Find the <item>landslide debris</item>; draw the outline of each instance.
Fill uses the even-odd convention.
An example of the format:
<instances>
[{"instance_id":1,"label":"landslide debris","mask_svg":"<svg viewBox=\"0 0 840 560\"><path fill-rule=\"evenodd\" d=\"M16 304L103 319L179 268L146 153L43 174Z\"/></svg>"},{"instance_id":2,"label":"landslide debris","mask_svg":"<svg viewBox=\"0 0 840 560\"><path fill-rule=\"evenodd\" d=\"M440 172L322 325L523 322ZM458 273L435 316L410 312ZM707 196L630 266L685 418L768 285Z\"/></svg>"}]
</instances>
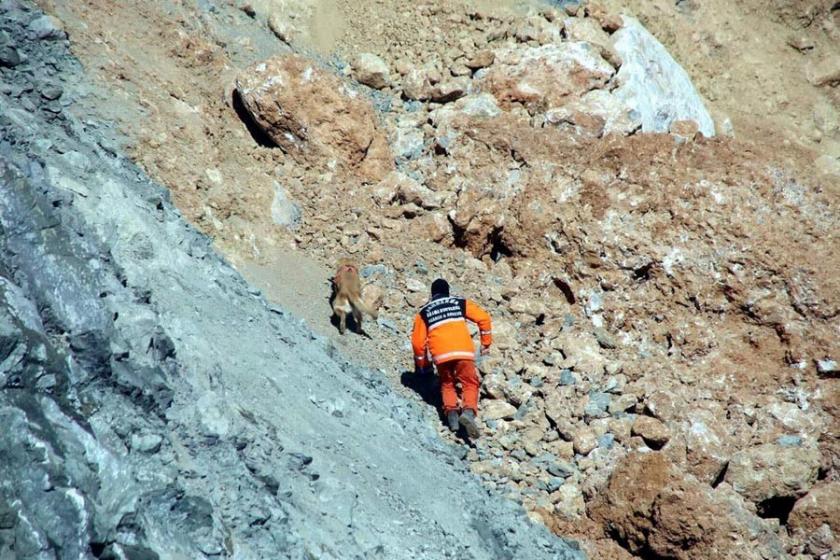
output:
<instances>
[{"instance_id":1,"label":"landslide debris","mask_svg":"<svg viewBox=\"0 0 840 560\"><path fill-rule=\"evenodd\" d=\"M656 57L654 76L626 75L632 58L615 43L633 23L591 3L521 15L495 15L447 3L418 4L404 14L418 20L416 36L397 26L374 36L362 51L378 55L388 68L389 84L373 91L352 82L352 59L310 66L337 73L314 97L361 96L376 108L396 166L376 182L349 166L332 167L330 158L301 159L256 143L235 114L231 93L236 75L273 55L258 20L230 7L177 6L183 24L136 6L144 25L129 28L123 46L110 42L107 51L92 41L97 29L133 18L131 3L96 20L84 6L59 9L76 40L73 48L94 68L108 60L125 78L109 86L154 108L141 130L130 118L122 121L138 161L171 188L177 205L232 256L268 261L273 247L289 244L331 267L338 256L353 255L363 263L362 275L383 300L375 342L340 342L350 352L374 351L378 363L397 383L410 360L403 348L413 309L425 301L424 285L437 275L449 278L456 290L481 300L494 315L495 351L482 362L484 438L465 455L485 484L521 501L532 515L561 533L585 536L594 556L644 555L652 548L670 556L714 558L724 545L746 553L819 555L836 544L836 530L822 519L827 493L818 489L838 478L838 324L837 183L829 175L813 173L811 153L727 132L726 118L716 118L717 137L709 137L706 105L661 45L641 44L635 54ZM640 485L653 484L658 506L636 520L612 518L599 499L633 458L652 454L668 462L660 481L643 469L634 474ZM145 58L128 59L124 52L158 31L177 39L176 56L152 49ZM280 191L301 211L292 232L274 223L270 210ZM232 28L251 31L253 51L210 39L229 36ZM687 499L701 522L698 526L674 505ZM445 34L445 48L431 47L440 31L457 30L462 34ZM300 98L298 119L319 110ZM156 79L161 66L187 78ZM636 84L638 95L618 96L623 84ZM659 133L647 133L644 115L653 116ZM514 81L494 71L503 66L517 71ZM709 518L730 532L706 530ZM797 512L812 512L813 523L803 523Z\"/></svg>"},{"instance_id":2,"label":"landslide debris","mask_svg":"<svg viewBox=\"0 0 840 560\"><path fill-rule=\"evenodd\" d=\"M395 394L379 374L347 364L330 342L318 337L283 310L269 305L210 246L209 239L187 224L169 200L169 191L150 180L114 143L121 135L89 114L93 87L67 49L65 31L26 2L0 2L2 41L19 54L20 63L1 69L0 171L0 415L5 425L0 437L0 557L5 558L488 558L582 559L577 546L528 521L519 507L484 487L469 474L456 451L435 436L416 405Z\"/></svg>"}]
</instances>

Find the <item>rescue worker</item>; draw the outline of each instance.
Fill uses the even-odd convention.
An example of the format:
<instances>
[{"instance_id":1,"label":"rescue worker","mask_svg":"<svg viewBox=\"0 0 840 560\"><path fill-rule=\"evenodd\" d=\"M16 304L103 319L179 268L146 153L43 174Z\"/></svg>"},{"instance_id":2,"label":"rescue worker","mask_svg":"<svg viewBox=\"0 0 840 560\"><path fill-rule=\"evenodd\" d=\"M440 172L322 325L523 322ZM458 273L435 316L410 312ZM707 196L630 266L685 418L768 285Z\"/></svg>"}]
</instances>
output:
<instances>
[{"instance_id":1,"label":"rescue worker","mask_svg":"<svg viewBox=\"0 0 840 560\"><path fill-rule=\"evenodd\" d=\"M437 368L440 381L444 413L449 427L454 433L462 425L471 438L476 438L481 434L476 419L478 409L478 397L480 380L475 363L475 347L466 323L467 320L477 324L480 330L481 354L486 356L492 343L491 316L473 301L457 296L450 296L450 285L443 279L436 279L431 285L431 298L419 311L415 317L412 336L412 344L417 372L431 372L430 358ZM455 383L461 383L462 392L460 409Z\"/></svg>"}]
</instances>

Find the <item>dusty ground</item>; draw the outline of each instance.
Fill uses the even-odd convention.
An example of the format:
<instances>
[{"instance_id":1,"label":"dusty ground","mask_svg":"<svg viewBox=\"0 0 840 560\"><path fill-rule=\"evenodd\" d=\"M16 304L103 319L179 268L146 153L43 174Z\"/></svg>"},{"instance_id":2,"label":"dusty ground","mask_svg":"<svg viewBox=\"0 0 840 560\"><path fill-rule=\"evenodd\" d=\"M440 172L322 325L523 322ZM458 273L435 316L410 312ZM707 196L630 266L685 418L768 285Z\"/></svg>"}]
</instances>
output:
<instances>
[{"instance_id":1,"label":"dusty ground","mask_svg":"<svg viewBox=\"0 0 840 560\"><path fill-rule=\"evenodd\" d=\"M426 284L439 273L452 279L457 289L480 299L498 319L501 343L484 368L489 384L556 383L561 366L581 373L576 387L560 386L565 412L549 421L543 412L551 408L551 391L533 391L538 410L502 423L468 455L488 484L502 486L555 529L592 539L600 556L626 555L583 510L623 452L645 445L622 417L591 420L584 412L592 392L613 381L636 400L629 410L642 414L663 390L676 396L673 413L659 415L675 434L667 453L694 476L715 478L733 451L786 434L791 420L766 411L789 411L796 429L824 448L823 478L837 478L838 453L831 413L837 384L814 375L814 359L838 353L836 214L839 180L813 171L813 161L822 154L838 156L837 88L811 86L804 74L810 60L833 53L838 11L829 12L826 2L780 4L769 17L763 3L607 2L635 11L686 68L722 123L730 116L736 137L678 145L668 135L581 142L557 130L532 129L524 119L507 114L488 124L466 120L453 124L459 142L452 154L426 153L401 169L422 176L431 189L448 196L467 226L435 237L433 218L446 213L375 202L374 186L328 166L302 164L259 142L243 124L230 95L236 74L253 62L294 47L347 74L347 60L362 50L379 54L399 76L401 66L421 60L445 73L495 33L516 35L528 21L527 7L507 2L502 8L431 2L411 7L389 0L368 3L253 1L249 10L226 10L223 21L188 2L93 1L41 2L64 22L77 55L115 94L101 101L102 114L119 122L131 140L130 152L149 173L170 187L177 206L264 293L334 339L354 359L380 368L400 387L407 364L406 336L411 314L426 294L406 289L410 279ZM338 336L329 324L328 279L335 259L346 251L368 265L384 265L368 279L384 291L383 325L370 327L371 339ZM533 445L573 461L572 440L617 433L617 451L576 460L578 471L556 514L541 516L547 498L533 488L547 476L516 451L533 431L551 435ZM427 141L437 133L428 123L430 106L412 110L388 88L378 94L360 88L382 112L383 127L391 133L398 122L414 121ZM489 206L451 178L463 177L467 186L498 182L516 172L527 192ZM276 182L301 205L303 221L291 232L271 222ZM700 421L714 426L723 449L698 448L688 428ZM598 340L587 329L594 313L615 341ZM801 52L786 44L791 35L802 35L814 45ZM480 216L503 215L510 219L502 234ZM494 401L521 398L488 388ZM547 212L538 202L553 199Z\"/></svg>"}]
</instances>

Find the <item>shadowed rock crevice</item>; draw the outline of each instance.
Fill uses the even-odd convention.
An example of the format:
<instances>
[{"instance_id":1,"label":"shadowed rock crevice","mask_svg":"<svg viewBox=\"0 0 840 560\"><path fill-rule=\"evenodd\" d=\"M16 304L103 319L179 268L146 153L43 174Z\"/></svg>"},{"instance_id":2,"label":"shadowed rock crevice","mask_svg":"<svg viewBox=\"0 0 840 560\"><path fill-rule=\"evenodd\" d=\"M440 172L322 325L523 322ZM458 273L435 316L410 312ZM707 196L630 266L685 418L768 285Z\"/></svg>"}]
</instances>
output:
<instances>
[{"instance_id":1,"label":"shadowed rock crevice","mask_svg":"<svg viewBox=\"0 0 840 560\"><path fill-rule=\"evenodd\" d=\"M258 146L272 148L278 147L277 143L270 137L260 125L256 122L243 103L241 96L238 89L234 89L232 93L232 107L254 141Z\"/></svg>"}]
</instances>

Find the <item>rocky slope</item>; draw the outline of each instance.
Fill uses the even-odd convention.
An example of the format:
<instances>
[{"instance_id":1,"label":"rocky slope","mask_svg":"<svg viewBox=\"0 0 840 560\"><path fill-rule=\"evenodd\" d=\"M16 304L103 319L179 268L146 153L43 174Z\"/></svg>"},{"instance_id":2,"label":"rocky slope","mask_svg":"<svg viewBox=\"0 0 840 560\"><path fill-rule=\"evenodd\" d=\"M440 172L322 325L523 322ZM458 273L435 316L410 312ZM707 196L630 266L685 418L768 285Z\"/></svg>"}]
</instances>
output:
<instances>
[{"instance_id":1,"label":"rocky slope","mask_svg":"<svg viewBox=\"0 0 840 560\"><path fill-rule=\"evenodd\" d=\"M109 126L83 114L92 88L68 51L64 32L51 19L25 3L6 0L0 6L2 51L0 236L0 414L6 427L0 437L0 558L515 558L581 558L577 548L529 522L518 507L482 487L466 470L458 449L444 444L419 414L418 407L395 395L379 375L350 365L332 347L246 284L172 206L167 193L120 153Z\"/></svg>"},{"instance_id":2,"label":"rocky slope","mask_svg":"<svg viewBox=\"0 0 840 560\"><path fill-rule=\"evenodd\" d=\"M831 499L838 485L838 301L837 179L810 169L815 154L793 146L780 148L763 138L729 137L725 119L717 118L712 139L706 104L678 64L639 24L592 3L517 15L434 1L405 10L358 52L343 44L336 60L294 54L268 4L102 2L46 5L61 18L83 63L116 95L101 99L96 110L121 122L136 161L170 188L176 205L233 260L258 259L270 265L276 246L292 246L329 266L346 252L361 260L370 298L382 301L381 327L373 341L347 339L338 344L358 360L369 356L396 382L417 386L404 372L410 360L404 347L413 309L424 301L427 281L441 274L488 306L496 319L496 352L483 362L485 438L466 453L472 469L492 488L502 489L558 533L582 535L597 557L826 557L838 544Z\"/></svg>"}]
</instances>

